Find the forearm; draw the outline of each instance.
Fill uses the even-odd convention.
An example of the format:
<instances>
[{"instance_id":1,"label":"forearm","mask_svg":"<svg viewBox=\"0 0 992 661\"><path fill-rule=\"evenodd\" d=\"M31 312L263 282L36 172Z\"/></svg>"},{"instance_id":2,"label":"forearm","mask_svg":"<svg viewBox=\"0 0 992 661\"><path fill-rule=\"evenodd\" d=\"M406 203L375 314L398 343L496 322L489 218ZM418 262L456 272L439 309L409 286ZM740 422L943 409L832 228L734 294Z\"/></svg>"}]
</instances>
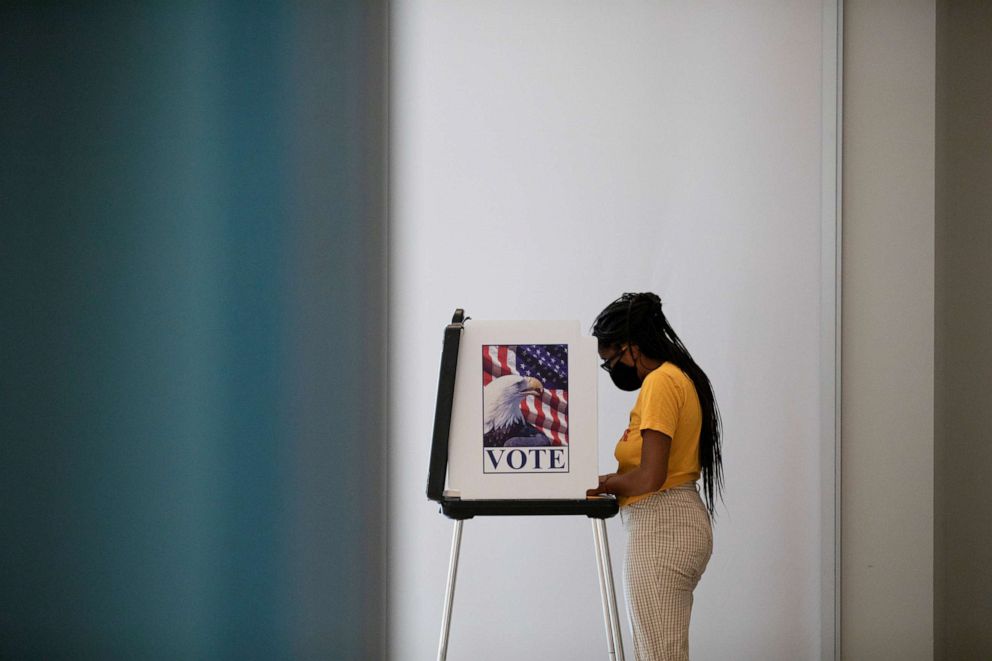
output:
<instances>
[{"instance_id":1,"label":"forearm","mask_svg":"<svg viewBox=\"0 0 992 661\"><path fill-rule=\"evenodd\" d=\"M638 466L622 474L613 473L600 476L598 488L586 492L590 495L604 493L622 496L635 496L658 491L666 481L671 443L671 437L656 430L646 429L642 431L641 461Z\"/></svg>"},{"instance_id":2,"label":"forearm","mask_svg":"<svg viewBox=\"0 0 992 661\"><path fill-rule=\"evenodd\" d=\"M657 491L665 483L666 475L657 475L641 466L621 475L615 474L610 476L605 485L607 493L623 496L634 496Z\"/></svg>"}]
</instances>

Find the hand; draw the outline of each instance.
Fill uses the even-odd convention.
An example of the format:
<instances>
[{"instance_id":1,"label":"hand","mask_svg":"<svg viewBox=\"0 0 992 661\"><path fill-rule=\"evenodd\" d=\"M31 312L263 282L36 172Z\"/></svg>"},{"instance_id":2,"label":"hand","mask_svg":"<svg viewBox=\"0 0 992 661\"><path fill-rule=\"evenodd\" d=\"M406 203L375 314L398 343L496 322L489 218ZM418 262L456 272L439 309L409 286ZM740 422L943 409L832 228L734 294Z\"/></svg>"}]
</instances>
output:
<instances>
[{"instance_id":1,"label":"hand","mask_svg":"<svg viewBox=\"0 0 992 661\"><path fill-rule=\"evenodd\" d=\"M606 486L607 481L611 478L615 477L618 473L609 473L611 474L600 475L598 479L598 485L596 488L587 490L587 497L608 493Z\"/></svg>"}]
</instances>

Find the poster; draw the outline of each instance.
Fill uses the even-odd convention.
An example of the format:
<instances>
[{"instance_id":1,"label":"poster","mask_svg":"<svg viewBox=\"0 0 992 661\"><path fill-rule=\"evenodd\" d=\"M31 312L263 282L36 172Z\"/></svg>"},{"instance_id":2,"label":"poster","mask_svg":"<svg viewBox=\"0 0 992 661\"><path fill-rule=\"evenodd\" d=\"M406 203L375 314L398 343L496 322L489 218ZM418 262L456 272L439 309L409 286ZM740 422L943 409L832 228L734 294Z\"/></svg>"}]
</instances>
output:
<instances>
[{"instance_id":1,"label":"poster","mask_svg":"<svg viewBox=\"0 0 992 661\"><path fill-rule=\"evenodd\" d=\"M512 345L488 344L482 346L483 446L482 459L484 473L537 472L568 472L568 344L528 344Z\"/></svg>"},{"instance_id":2,"label":"poster","mask_svg":"<svg viewBox=\"0 0 992 661\"><path fill-rule=\"evenodd\" d=\"M584 498L586 489L597 485L596 392L596 339L581 335L579 322L543 321L520 322L469 320L461 337L449 447L448 493L467 499L563 499Z\"/></svg>"}]
</instances>

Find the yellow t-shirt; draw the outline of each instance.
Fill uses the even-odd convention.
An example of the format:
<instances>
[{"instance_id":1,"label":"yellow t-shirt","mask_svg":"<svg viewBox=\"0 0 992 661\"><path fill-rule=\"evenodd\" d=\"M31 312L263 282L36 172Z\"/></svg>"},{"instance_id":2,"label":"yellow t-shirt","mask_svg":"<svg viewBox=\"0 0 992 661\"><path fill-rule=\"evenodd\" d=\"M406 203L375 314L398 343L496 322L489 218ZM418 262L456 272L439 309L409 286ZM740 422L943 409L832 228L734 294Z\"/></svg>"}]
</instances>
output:
<instances>
[{"instance_id":1,"label":"yellow t-shirt","mask_svg":"<svg viewBox=\"0 0 992 661\"><path fill-rule=\"evenodd\" d=\"M667 361L646 376L641 386L637 400L630 414L630 424L615 448L615 456L619 463L618 473L623 474L639 467L641 459L642 439L641 430L652 429L672 437L672 441L668 464L667 478L660 490L665 490L684 483L695 481L700 478L699 441L702 424L701 406L692 379L673 363ZM646 493L635 496L620 496L619 501L621 508L651 495Z\"/></svg>"}]
</instances>

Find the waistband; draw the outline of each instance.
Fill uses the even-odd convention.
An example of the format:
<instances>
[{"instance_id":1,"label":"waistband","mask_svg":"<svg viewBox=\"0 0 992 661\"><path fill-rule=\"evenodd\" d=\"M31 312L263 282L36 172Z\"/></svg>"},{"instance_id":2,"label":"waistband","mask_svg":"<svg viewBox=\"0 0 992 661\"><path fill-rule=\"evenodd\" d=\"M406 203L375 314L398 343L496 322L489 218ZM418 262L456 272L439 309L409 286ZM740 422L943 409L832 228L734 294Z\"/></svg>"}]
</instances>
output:
<instances>
[{"instance_id":1,"label":"waistband","mask_svg":"<svg viewBox=\"0 0 992 661\"><path fill-rule=\"evenodd\" d=\"M697 481L689 481L666 489L631 497L626 500L621 500L621 510L649 499L683 498L691 494L693 494L701 498L701 492Z\"/></svg>"}]
</instances>

